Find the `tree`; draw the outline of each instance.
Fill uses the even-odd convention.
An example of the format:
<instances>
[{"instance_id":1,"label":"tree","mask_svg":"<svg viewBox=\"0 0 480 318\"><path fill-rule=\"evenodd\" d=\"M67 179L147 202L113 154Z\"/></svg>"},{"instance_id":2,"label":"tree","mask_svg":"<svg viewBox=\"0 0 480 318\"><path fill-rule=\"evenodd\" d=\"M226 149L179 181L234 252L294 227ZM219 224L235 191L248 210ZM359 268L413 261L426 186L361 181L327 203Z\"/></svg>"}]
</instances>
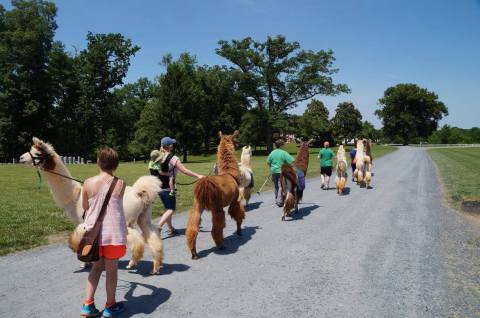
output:
<instances>
[{"instance_id":1,"label":"tree","mask_svg":"<svg viewBox=\"0 0 480 318\"><path fill-rule=\"evenodd\" d=\"M362 129L362 116L359 110L355 107L353 103L345 102L341 103L337 106L335 115L332 120L332 123L335 136L342 142L347 142L357 137L360 133Z\"/></svg>"},{"instance_id":2,"label":"tree","mask_svg":"<svg viewBox=\"0 0 480 318\"><path fill-rule=\"evenodd\" d=\"M258 108L253 108L245 113L242 117L242 123L240 127L240 131L239 142L246 145L252 145L255 151L257 146L261 146L265 145L265 136L267 129L267 124L270 120L270 114L265 110Z\"/></svg>"},{"instance_id":3,"label":"tree","mask_svg":"<svg viewBox=\"0 0 480 318\"><path fill-rule=\"evenodd\" d=\"M315 144L319 144L323 141L333 141L331 127L329 120L329 111L322 102L315 99L313 99L308 105L302 116L301 123L301 127L300 131L295 135L298 135L305 139L314 139Z\"/></svg>"},{"instance_id":4,"label":"tree","mask_svg":"<svg viewBox=\"0 0 480 318\"><path fill-rule=\"evenodd\" d=\"M379 101L381 108L376 110L375 114L382 120L384 135L394 141L399 141L406 145L411 142L416 138L427 138L437 129L439 120L448 115L448 110L445 104L439 100L436 94L414 84L399 84L393 87L389 87L384 93L384 96Z\"/></svg>"},{"instance_id":5,"label":"tree","mask_svg":"<svg viewBox=\"0 0 480 318\"><path fill-rule=\"evenodd\" d=\"M0 4L0 154L4 159L18 156L30 144L32 135L39 135L48 140L54 135L54 128L52 115L53 99L51 88L52 81L48 72L49 59L53 43L53 39L57 25L55 21L56 9L54 3L43 1L14 1L9 12Z\"/></svg>"},{"instance_id":6,"label":"tree","mask_svg":"<svg viewBox=\"0 0 480 318\"><path fill-rule=\"evenodd\" d=\"M364 121L362 125L362 129L360 134L362 138L367 138L376 142L380 137L380 131L376 129L375 128L370 122L366 121Z\"/></svg>"},{"instance_id":7,"label":"tree","mask_svg":"<svg viewBox=\"0 0 480 318\"><path fill-rule=\"evenodd\" d=\"M139 78L136 82L125 85L114 92L115 98L113 105L114 109L111 120L111 127L107 133L107 144L115 148L123 159L129 159L131 154L128 145L134 138L136 126L135 125L139 120L142 112L148 103L152 102L157 97L159 86L145 78ZM137 157L140 154L136 152Z\"/></svg>"},{"instance_id":8,"label":"tree","mask_svg":"<svg viewBox=\"0 0 480 318\"><path fill-rule=\"evenodd\" d=\"M267 111L271 119L266 128L265 140L268 150L272 150L272 136L274 123L281 118L282 113L289 109L296 107L299 102L310 99L318 95L336 95L350 90L343 84L334 84L331 76L337 72L332 66L335 59L332 50L321 51L301 50L299 42L287 42L285 37L280 35L274 38L269 36L265 42L257 42L248 37L242 40L220 41L216 53L230 61L234 66L239 75L239 88L243 93L247 101L249 108L257 107L262 111Z\"/></svg>"},{"instance_id":9,"label":"tree","mask_svg":"<svg viewBox=\"0 0 480 318\"><path fill-rule=\"evenodd\" d=\"M203 141L205 153L209 153L211 140L218 140L218 131L228 132L232 132L240 127L242 117L246 111L246 103L242 94L240 94L236 88L237 83L235 73L225 67L217 66L210 67L206 66L196 68L196 76L204 96L202 104L197 106L201 108L199 114L199 118L202 128Z\"/></svg>"},{"instance_id":10,"label":"tree","mask_svg":"<svg viewBox=\"0 0 480 318\"><path fill-rule=\"evenodd\" d=\"M144 158L149 154L151 150L160 148L160 137L167 134L167 133L161 121L162 121L161 115L162 111L160 103L156 100L148 103L142 111L139 119L135 124L135 129L133 141L128 145L129 152L135 157L140 158Z\"/></svg>"},{"instance_id":11,"label":"tree","mask_svg":"<svg viewBox=\"0 0 480 318\"><path fill-rule=\"evenodd\" d=\"M113 91L115 87L122 85L130 64L130 59L140 48L133 45L130 39L126 39L120 34L94 34L90 32L87 35L88 45L87 49L81 51L75 60L75 66L81 93L78 106L81 116L79 120L82 138L80 146L81 155L93 157L94 149L107 143L109 138L110 129L113 128L112 121L115 111L114 107L115 101L115 96Z\"/></svg>"},{"instance_id":12,"label":"tree","mask_svg":"<svg viewBox=\"0 0 480 318\"><path fill-rule=\"evenodd\" d=\"M172 61L170 57L164 58L164 64L167 72L159 77L160 83L158 103L158 107L161 111L160 115L161 119L159 123L168 134L174 136L178 143L178 148L183 154L183 161L187 162L188 151L199 151L202 140L202 127L199 119L200 113L200 109L199 105L203 105L205 97L201 88L198 82L196 71L196 61L194 57L187 53L182 53L177 61Z\"/></svg>"}]
</instances>

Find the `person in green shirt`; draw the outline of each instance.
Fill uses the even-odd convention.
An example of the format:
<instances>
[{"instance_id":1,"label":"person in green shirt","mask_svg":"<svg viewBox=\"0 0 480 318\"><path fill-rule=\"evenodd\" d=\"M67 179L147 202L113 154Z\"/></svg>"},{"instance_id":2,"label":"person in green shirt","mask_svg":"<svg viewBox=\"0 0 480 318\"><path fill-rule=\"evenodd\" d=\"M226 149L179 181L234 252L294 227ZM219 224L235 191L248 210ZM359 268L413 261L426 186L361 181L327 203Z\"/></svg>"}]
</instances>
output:
<instances>
[{"instance_id":1,"label":"person in green shirt","mask_svg":"<svg viewBox=\"0 0 480 318\"><path fill-rule=\"evenodd\" d=\"M269 155L267 159L267 163L270 168L271 172L272 180L274 184L275 190L275 201L278 206L281 207L283 206L283 201L282 199L280 179L281 173L281 169L283 164L292 164L294 161L294 159L289 153L282 149L284 145L284 141L282 139L278 139L275 143L276 149L272 151Z\"/></svg>"},{"instance_id":2,"label":"person in green shirt","mask_svg":"<svg viewBox=\"0 0 480 318\"><path fill-rule=\"evenodd\" d=\"M321 181L322 183L321 188L325 190L329 190L329 185L330 177L332 173L333 161L334 155L333 151L329 148L329 142L325 140L324 144L324 148L321 149L319 154L317 158L320 158L320 165Z\"/></svg>"}]
</instances>

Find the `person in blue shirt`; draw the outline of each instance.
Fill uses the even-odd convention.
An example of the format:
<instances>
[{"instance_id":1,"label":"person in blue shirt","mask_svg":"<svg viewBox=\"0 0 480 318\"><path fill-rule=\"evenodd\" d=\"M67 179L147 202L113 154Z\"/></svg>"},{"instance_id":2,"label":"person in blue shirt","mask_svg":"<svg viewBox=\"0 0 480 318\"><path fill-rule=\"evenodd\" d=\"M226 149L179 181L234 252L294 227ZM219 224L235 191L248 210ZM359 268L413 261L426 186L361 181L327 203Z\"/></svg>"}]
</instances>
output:
<instances>
[{"instance_id":1,"label":"person in blue shirt","mask_svg":"<svg viewBox=\"0 0 480 318\"><path fill-rule=\"evenodd\" d=\"M351 161L352 175L352 183L355 179L354 174L356 167L355 157L356 157L357 150L354 145L354 147L350 152ZM355 141L354 144L355 146Z\"/></svg>"}]
</instances>

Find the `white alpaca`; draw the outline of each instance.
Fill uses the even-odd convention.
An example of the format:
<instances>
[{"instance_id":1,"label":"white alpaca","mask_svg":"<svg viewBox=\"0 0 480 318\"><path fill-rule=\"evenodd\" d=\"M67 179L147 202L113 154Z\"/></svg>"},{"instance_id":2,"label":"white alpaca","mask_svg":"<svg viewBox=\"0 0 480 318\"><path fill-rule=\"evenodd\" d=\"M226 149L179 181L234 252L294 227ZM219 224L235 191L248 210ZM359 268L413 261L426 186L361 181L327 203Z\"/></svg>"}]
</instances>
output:
<instances>
[{"instance_id":1,"label":"white alpaca","mask_svg":"<svg viewBox=\"0 0 480 318\"><path fill-rule=\"evenodd\" d=\"M345 150L343 145L340 145L338 150L337 153L336 176L335 180L336 182L337 194L343 194L343 192L345 188L347 177L348 177L347 172L347 162L346 157Z\"/></svg>"},{"instance_id":2,"label":"white alpaca","mask_svg":"<svg viewBox=\"0 0 480 318\"><path fill-rule=\"evenodd\" d=\"M371 173L372 167L372 160L371 149L372 145L370 140L366 140L365 159L364 157L365 169L365 180L367 189L371 187L370 186L372 179L372 171Z\"/></svg>"},{"instance_id":3,"label":"white alpaca","mask_svg":"<svg viewBox=\"0 0 480 318\"><path fill-rule=\"evenodd\" d=\"M152 274L159 273L163 260L163 246L161 238L158 232L152 224L151 219L153 203L156 198L161 186L161 182L158 178L150 176L142 176L131 186L126 186L123 202L128 231L127 240L132 250L132 258L126 268L131 268L137 265L143 255L145 242L151 248L153 256L153 265ZM80 183L63 177L71 177L70 173L51 145L34 137L32 149L21 156L20 162L38 165L46 178L56 205L64 210L67 215L76 223L79 224L70 237L69 244L72 250L76 251L79 243L85 231L82 218L84 211L82 207L82 187ZM140 229L141 233L135 228L136 223Z\"/></svg>"},{"instance_id":4,"label":"white alpaca","mask_svg":"<svg viewBox=\"0 0 480 318\"><path fill-rule=\"evenodd\" d=\"M354 175L357 180L357 184L362 185L365 175L365 162L364 164L365 157L364 148L364 144L362 139L357 140L357 149L355 158L356 168L354 174Z\"/></svg>"},{"instance_id":5,"label":"white alpaca","mask_svg":"<svg viewBox=\"0 0 480 318\"><path fill-rule=\"evenodd\" d=\"M240 171L239 200L240 202L244 198L247 206L251 197L251 193L253 177L253 171L251 167L251 154L252 154L250 146L244 146L242 149L241 159L239 165Z\"/></svg>"}]
</instances>

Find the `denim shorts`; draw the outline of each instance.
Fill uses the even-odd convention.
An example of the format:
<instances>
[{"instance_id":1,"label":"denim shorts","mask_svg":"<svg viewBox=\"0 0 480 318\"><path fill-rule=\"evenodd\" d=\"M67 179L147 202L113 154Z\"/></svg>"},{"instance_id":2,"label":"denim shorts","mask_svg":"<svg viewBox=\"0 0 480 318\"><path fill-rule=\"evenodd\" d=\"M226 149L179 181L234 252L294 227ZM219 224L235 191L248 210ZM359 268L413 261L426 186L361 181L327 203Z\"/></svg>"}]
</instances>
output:
<instances>
[{"instance_id":1,"label":"denim shorts","mask_svg":"<svg viewBox=\"0 0 480 318\"><path fill-rule=\"evenodd\" d=\"M160 191L159 194L160 198L166 210L176 210L176 198L175 196L171 196L169 190L167 189L168 190Z\"/></svg>"}]
</instances>

